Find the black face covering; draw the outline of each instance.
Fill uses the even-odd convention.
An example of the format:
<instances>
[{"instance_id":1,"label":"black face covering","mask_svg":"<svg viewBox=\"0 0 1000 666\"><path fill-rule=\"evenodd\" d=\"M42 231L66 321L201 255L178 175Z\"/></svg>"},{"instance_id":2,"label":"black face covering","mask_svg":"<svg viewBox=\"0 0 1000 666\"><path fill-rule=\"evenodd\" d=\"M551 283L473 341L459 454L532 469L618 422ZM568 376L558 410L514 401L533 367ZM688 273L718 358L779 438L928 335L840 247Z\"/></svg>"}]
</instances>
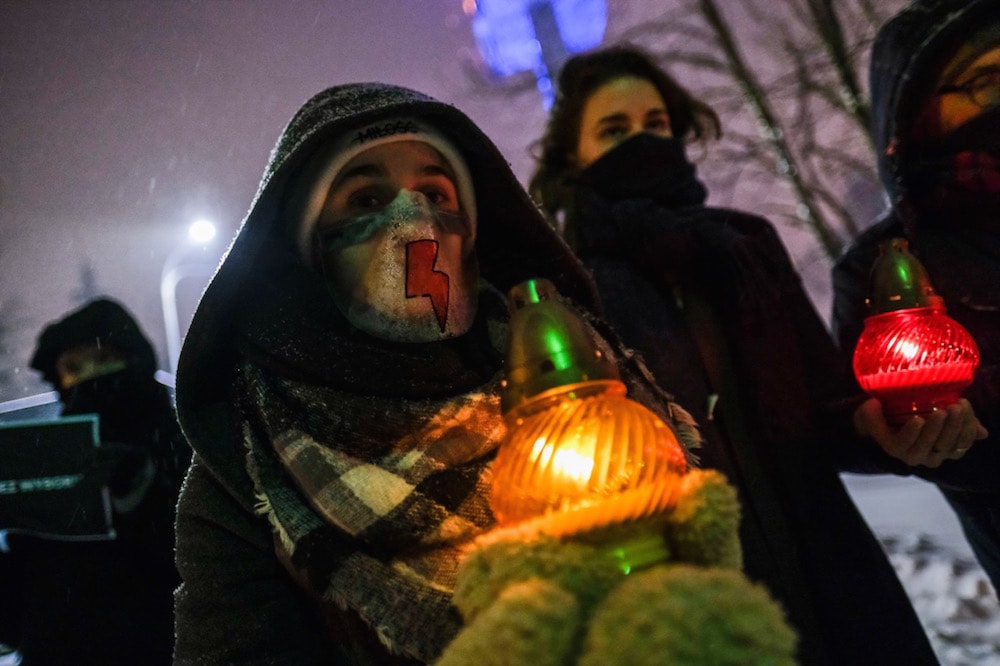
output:
<instances>
[{"instance_id":1,"label":"black face covering","mask_svg":"<svg viewBox=\"0 0 1000 666\"><path fill-rule=\"evenodd\" d=\"M915 145L905 171L908 196L903 218L908 235L915 244L939 294L944 295L951 308L960 305L976 310L994 311L1000 307L1000 164L1000 107L988 110L940 139Z\"/></svg>"},{"instance_id":2,"label":"black face covering","mask_svg":"<svg viewBox=\"0 0 1000 666\"><path fill-rule=\"evenodd\" d=\"M703 204L707 195L705 187L696 177L694 165L688 161L683 141L673 137L663 137L644 132L627 139L601 156L578 175L578 182L612 202L634 199L649 199L668 207Z\"/></svg>"},{"instance_id":3,"label":"black face covering","mask_svg":"<svg viewBox=\"0 0 1000 666\"><path fill-rule=\"evenodd\" d=\"M137 377L129 368L121 371L86 380L68 389L60 390L64 415L95 413L100 415L99 427L102 441L130 442L142 433L150 431L153 425L149 415L156 405L152 394L153 386L152 381Z\"/></svg>"},{"instance_id":4,"label":"black face covering","mask_svg":"<svg viewBox=\"0 0 1000 666\"><path fill-rule=\"evenodd\" d=\"M906 169L907 185L916 203L937 213L934 217L942 224L953 227L966 225L1000 231L1000 106L988 110L942 138L915 145Z\"/></svg>"}]
</instances>

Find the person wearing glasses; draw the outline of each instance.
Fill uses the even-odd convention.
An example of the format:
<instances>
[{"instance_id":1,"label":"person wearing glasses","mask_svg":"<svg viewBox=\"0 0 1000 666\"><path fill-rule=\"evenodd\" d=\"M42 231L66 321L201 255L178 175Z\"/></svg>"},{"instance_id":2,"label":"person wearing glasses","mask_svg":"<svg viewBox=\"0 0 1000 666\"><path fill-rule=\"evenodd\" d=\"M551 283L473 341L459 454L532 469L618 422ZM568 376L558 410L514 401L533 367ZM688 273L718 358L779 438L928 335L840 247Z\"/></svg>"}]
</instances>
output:
<instances>
[{"instance_id":1,"label":"person wearing glasses","mask_svg":"<svg viewBox=\"0 0 1000 666\"><path fill-rule=\"evenodd\" d=\"M926 267L938 294L943 296L950 315L970 331L979 348L982 362L960 407L971 406L983 427L974 446L960 451L961 455L916 457L904 448L886 449L886 472L915 475L935 483L956 513L975 554L996 589L1000 589L1000 485L996 481L1000 463L1000 447L995 433L1000 433L1000 4L994 0L918 0L883 25L875 41L871 60L872 132L890 208L883 218L857 237L833 268L834 295L832 328L844 355L851 355L864 325L869 276L880 243L894 237L907 237L911 249ZM860 410L878 417L881 407L872 399Z\"/></svg>"}]
</instances>

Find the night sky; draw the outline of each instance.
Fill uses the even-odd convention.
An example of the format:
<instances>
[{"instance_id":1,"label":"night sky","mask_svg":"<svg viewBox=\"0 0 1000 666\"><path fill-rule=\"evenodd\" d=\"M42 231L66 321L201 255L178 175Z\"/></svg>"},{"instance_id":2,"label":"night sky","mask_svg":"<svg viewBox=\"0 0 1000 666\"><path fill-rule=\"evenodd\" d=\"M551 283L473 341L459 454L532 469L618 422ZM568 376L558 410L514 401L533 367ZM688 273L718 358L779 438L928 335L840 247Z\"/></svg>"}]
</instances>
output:
<instances>
[{"instance_id":1,"label":"night sky","mask_svg":"<svg viewBox=\"0 0 1000 666\"><path fill-rule=\"evenodd\" d=\"M463 108L495 140L523 179L531 168L526 146L541 133L544 114L539 96L528 94L512 99L471 93L476 84L467 71L478 55L460 0L4 0L0 5L0 310L14 328L5 365L21 366L17 392L0 394L0 401L44 389L27 365L38 333L44 325L78 306L84 270L91 267L96 290L122 301L138 318L159 351L161 368L167 364L159 275L170 252L184 241L187 226L200 216L214 221L221 231L216 246L202 251L199 260L215 263L247 210L272 147L288 119L307 97L332 84L375 79L414 87ZM180 283L178 295L182 321L185 325L204 280L193 277Z\"/></svg>"}]
</instances>

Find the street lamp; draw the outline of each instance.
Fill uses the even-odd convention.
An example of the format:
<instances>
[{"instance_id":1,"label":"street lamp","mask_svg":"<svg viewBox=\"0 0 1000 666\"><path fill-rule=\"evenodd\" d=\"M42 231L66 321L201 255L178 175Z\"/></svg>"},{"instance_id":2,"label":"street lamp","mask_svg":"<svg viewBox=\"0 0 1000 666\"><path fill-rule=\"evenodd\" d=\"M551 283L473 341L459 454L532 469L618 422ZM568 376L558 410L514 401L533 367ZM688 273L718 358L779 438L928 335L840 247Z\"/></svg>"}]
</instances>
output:
<instances>
[{"instance_id":1,"label":"street lamp","mask_svg":"<svg viewBox=\"0 0 1000 666\"><path fill-rule=\"evenodd\" d=\"M168 256L162 269L160 287L168 353L169 366L168 370L172 375L176 372L182 339L176 295L177 286L183 279L199 275L208 277L212 275L216 265L214 261L209 261L204 254L216 233L215 225L203 219L196 221L189 226L185 241L174 248ZM190 256L193 247L201 251L201 256L195 259Z\"/></svg>"},{"instance_id":2,"label":"street lamp","mask_svg":"<svg viewBox=\"0 0 1000 666\"><path fill-rule=\"evenodd\" d=\"M204 245L210 242L216 236L216 230L213 223L204 219L200 219L192 223L188 230L188 238L192 241L200 245Z\"/></svg>"}]
</instances>

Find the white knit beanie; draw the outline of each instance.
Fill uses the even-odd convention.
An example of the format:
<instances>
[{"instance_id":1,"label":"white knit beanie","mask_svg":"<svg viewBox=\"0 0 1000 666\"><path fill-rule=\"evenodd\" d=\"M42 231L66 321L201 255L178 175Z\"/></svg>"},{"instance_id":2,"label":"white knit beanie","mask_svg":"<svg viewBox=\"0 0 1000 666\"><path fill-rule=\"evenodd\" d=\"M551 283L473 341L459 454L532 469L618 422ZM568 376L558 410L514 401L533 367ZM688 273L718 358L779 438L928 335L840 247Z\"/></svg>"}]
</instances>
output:
<instances>
[{"instance_id":1,"label":"white knit beanie","mask_svg":"<svg viewBox=\"0 0 1000 666\"><path fill-rule=\"evenodd\" d=\"M468 217L472 230L476 229L476 209L474 189L468 166L453 143L425 120L401 117L377 121L339 137L324 148L318 158L314 158L302 176L289 205L288 214L298 221L296 241L302 256L309 260L313 233L331 186L346 164L363 151L389 143L404 141L420 141L432 147L444 157L454 174L460 208Z\"/></svg>"}]
</instances>

